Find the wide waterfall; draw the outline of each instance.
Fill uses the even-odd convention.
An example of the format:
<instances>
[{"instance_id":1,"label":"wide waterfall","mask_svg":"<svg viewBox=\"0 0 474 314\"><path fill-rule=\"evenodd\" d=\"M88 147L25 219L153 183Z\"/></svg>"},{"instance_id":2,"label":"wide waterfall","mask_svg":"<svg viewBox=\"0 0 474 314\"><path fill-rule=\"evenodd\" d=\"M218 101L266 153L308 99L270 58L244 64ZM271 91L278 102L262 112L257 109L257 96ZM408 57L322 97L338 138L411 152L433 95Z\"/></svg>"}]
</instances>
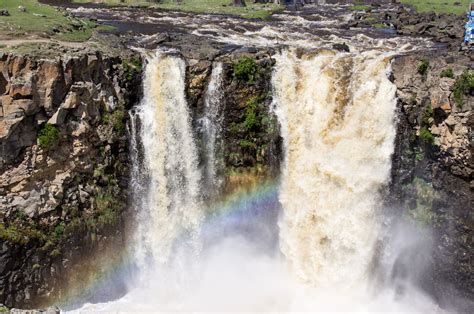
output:
<instances>
[{"instance_id":1,"label":"wide waterfall","mask_svg":"<svg viewBox=\"0 0 474 314\"><path fill-rule=\"evenodd\" d=\"M135 198L138 220L134 262L142 276L122 299L108 303L84 306L85 310L167 311L418 311L437 311L431 300L401 278L397 287L392 286L393 280L375 277L378 270L390 276L398 246L383 243L381 223L383 219L381 193L388 183L395 136L396 87L389 80L391 62L387 55L376 51L353 54L323 50L304 54L289 50L275 54L276 63L273 75L273 109L278 117L284 142L284 160L280 178L268 186L255 188L252 192L231 197L229 201L215 200L208 190L218 186L219 148L222 137L223 65L215 62L205 96L203 114L199 130L194 133L185 96L185 61L172 53L159 52L148 59L144 80L144 99L130 120ZM205 151L199 153L195 140L200 133Z\"/></svg>"},{"instance_id":2,"label":"wide waterfall","mask_svg":"<svg viewBox=\"0 0 474 314\"><path fill-rule=\"evenodd\" d=\"M190 245L199 250L197 235L203 216L201 204L201 194L200 185L201 175L198 169L197 151L194 141L189 112L185 97L185 62L178 57L159 52L148 60L144 83L144 98L139 108L138 114L141 122L141 137L144 153L144 170L147 174L146 193L141 196L145 198L142 204L140 225L142 229L140 240L143 250L138 252L149 256L154 264L162 264L168 261L172 253L174 243L179 237L190 236Z\"/></svg>"},{"instance_id":3,"label":"wide waterfall","mask_svg":"<svg viewBox=\"0 0 474 314\"><path fill-rule=\"evenodd\" d=\"M285 141L285 161L280 198L283 208L283 215L280 225L280 238L282 251L295 274L303 280L321 286L332 286L336 284L350 287L364 282L369 274L378 232L377 212L382 208L378 195L379 189L388 183L395 135L395 127L396 87L389 81L387 74L390 70L390 61L383 54L369 53L353 56L324 51L298 58L295 53L285 52L278 56L274 79L277 113L282 126L282 135Z\"/></svg>"}]
</instances>

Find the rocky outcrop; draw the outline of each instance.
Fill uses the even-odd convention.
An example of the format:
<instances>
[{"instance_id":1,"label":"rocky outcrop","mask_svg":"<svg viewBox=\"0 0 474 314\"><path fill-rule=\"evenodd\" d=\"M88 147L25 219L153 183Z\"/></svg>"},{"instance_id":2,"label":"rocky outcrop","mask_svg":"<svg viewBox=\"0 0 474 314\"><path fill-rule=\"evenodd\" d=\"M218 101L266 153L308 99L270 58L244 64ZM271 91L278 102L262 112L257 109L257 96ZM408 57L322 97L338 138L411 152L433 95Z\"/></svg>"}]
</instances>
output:
<instances>
[{"instance_id":1,"label":"rocky outcrop","mask_svg":"<svg viewBox=\"0 0 474 314\"><path fill-rule=\"evenodd\" d=\"M396 215L411 217L421 225L430 227L435 233L435 242L430 263L431 271L423 279L422 285L433 295L438 298L441 305L465 311L464 302L456 300L456 296L468 300L474 296L474 286L472 280L472 264L474 248L472 239L474 223L471 211L473 201L472 194L473 165L471 144L473 119L472 112L474 101L473 78L474 74L469 57L452 54L448 55L405 56L396 58L393 64L393 78L398 90L397 94L399 101L399 121L392 177L392 195L391 204L400 210ZM450 301L441 298L450 295Z\"/></svg>"},{"instance_id":2,"label":"rocky outcrop","mask_svg":"<svg viewBox=\"0 0 474 314\"><path fill-rule=\"evenodd\" d=\"M123 216L127 200L128 178L128 159L126 129L127 109L138 97L139 86L134 86L140 73L140 63L131 59L116 57L105 57L99 52L86 52L64 58L42 59L29 56L6 54L0 56L0 237L0 302L10 307L29 307L46 305L54 298L68 291L75 280L80 279L79 283L88 276L86 272L82 278L72 275L77 267L94 268L95 254L98 250L105 251L110 247L123 247Z\"/></svg>"},{"instance_id":3,"label":"rocky outcrop","mask_svg":"<svg viewBox=\"0 0 474 314\"><path fill-rule=\"evenodd\" d=\"M396 10L390 11L379 11L359 12L355 13L349 25L351 27L366 27L374 25L378 26L383 25L394 28L397 34L403 35L429 37L437 42L447 44L456 47L460 45L464 36L464 28L465 18L455 14L435 14L434 12L428 13L417 13L401 7Z\"/></svg>"},{"instance_id":4,"label":"rocky outcrop","mask_svg":"<svg viewBox=\"0 0 474 314\"><path fill-rule=\"evenodd\" d=\"M205 91L209 82L212 66L219 62L223 63L223 94L221 107L223 119L222 128L222 149L219 153L223 166L219 174L225 180L223 188L228 192L241 185L245 185L250 180L263 180L277 175L280 169L281 151L281 139L277 119L271 109L272 97L271 76L274 63L272 56L272 51L252 49L242 49L217 56L211 61L206 60L196 61L191 60L188 69L188 85L187 89L189 102L194 112L194 122L199 121L203 113ZM202 136L198 135L198 142L203 140ZM202 146L203 142L197 145Z\"/></svg>"}]
</instances>

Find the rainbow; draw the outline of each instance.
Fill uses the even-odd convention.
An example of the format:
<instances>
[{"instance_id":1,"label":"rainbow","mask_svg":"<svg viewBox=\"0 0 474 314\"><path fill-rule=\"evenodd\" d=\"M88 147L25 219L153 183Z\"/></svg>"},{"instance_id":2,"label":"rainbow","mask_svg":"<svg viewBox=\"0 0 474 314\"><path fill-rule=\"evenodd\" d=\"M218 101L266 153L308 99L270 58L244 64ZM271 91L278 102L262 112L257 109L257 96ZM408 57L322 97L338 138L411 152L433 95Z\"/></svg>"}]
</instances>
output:
<instances>
[{"instance_id":1,"label":"rainbow","mask_svg":"<svg viewBox=\"0 0 474 314\"><path fill-rule=\"evenodd\" d=\"M240 185L225 195L209 204L206 208L206 218L201 227L201 238L206 239L214 239L217 232L221 234L231 229L237 229L248 230L253 221L273 219L276 225L280 206L278 199L279 181L274 179L262 179L250 184ZM103 262L101 269L94 265L84 273L82 268L79 282L72 282L68 277L69 284L65 292L54 303L64 310L73 310L79 308L85 303L99 303L122 297L132 288L138 271L135 261L134 254L131 248L120 251L111 249L107 251L99 258ZM177 243L188 240L188 234L183 234L176 241ZM264 229L258 231L264 233ZM114 291L110 292L112 286Z\"/></svg>"}]
</instances>

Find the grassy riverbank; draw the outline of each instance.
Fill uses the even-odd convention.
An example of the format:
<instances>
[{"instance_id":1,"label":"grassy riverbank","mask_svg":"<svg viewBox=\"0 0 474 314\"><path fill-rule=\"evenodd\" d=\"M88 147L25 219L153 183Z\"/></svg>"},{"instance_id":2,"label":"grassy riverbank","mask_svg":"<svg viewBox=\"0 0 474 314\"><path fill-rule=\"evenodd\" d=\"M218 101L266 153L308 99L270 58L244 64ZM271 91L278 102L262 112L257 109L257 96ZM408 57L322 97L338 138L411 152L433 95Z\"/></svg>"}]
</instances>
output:
<instances>
[{"instance_id":1,"label":"grassy riverbank","mask_svg":"<svg viewBox=\"0 0 474 314\"><path fill-rule=\"evenodd\" d=\"M89 3L93 2L98 3L104 3L110 5L128 5L151 6L159 8L189 12L203 13L228 14L238 15L245 18L259 18L264 19L270 16L274 12L280 10L281 6L273 4L266 4L252 3L252 1L247 1L247 7L235 7L231 5L230 6L231 0L182 0L180 4L173 0L163 0L160 4L150 0L103 0L99 1L85 0L72 0L76 3Z\"/></svg>"},{"instance_id":2,"label":"grassy riverbank","mask_svg":"<svg viewBox=\"0 0 474 314\"><path fill-rule=\"evenodd\" d=\"M419 12L430 12L432 11L438 13L446 13L463 14L467 12L469 6L470 0L410 0L401 0L401 3L412 6ZM461 5L456 5L455 3L459 3Z\"/></svg>"},{"instance_id":3,"label":"grassy riverbank","mask_svg":"<svg viewBox=\"0 0 474 314\"><path fill-rule=\"evenodd\" d=\"M0 38L7 39L15 39L29 37L51 38L64 41L81 42L88 40L92 36L93 29L97 27L97 24L88 20L75 18L71 17L51 6L38 3L36 0L0 0L0 10L7 10L10 16L0 16Z\"/></svg>"}]
</instances>

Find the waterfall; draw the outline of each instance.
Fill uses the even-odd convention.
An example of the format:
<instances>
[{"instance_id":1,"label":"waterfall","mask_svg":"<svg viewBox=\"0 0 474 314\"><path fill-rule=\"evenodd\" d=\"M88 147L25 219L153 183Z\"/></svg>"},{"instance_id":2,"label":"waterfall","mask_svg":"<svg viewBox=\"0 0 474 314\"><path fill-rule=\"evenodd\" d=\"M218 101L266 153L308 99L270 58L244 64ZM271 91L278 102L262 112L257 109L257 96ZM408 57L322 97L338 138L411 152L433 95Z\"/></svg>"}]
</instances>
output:
<instances>
[{"instance_id":1,"label":"waterfall","mask_svg":"<svg viewBox=\"0 0 474 314\"><path fill-rule=\"evenodd\" d=\"M280 223L280 247L292 271L303 281L319 287L352 287L366 281L374 253L378 232L377 211L381 205L378 192L388 183L391 169L391 157L394 147L395 127L396 87L387 79L390 68L390 59L378 52L369 52L353 55L323 51L299 57L290 50L278 55L273 79L277 115L280 122L285 146L285 158L280 195L283 213Z\"/></svg>"},{"instance_id":2,"label":"waterfall","mask_svg":"<svg viewBox=\"0 0 474 314\"><path fill-rule=\"evenodd\" d=\"M143 171L147 176L147 180L141 180L146 187L140 194L142 201L140 205L139 235L140 239L138 244L142 247L137 250L139 255L138 260L151 259L152 263L160 265L168 262L178 239L186 238L194 249L199 250L197 237L203 216L201 205L200 174L198 167L197 149L193 137L189 112L185 97L185 63L181 58L158 51L154 56L148 59L144 80L144 97L137 111L140 122L140 137L143 148Z\"/></svg>"},{"instance_id":3,"label":"waterfall","mask_svg":"<svg viewBox=\"0 0 474 314\"><path fill-rule=\"evenodd\" d=\"M223 88L222 83L223 67L222 63L219 62L214 64L204 100L204 112L203 117L201 120L203 145L205 149L204 154L205 163L203 175L203 181L206 188L206 196L209 197L215 196L219 189L221 182L217 175L220 164L218 159L221 146L222 119L223 119L221 104L223 97Z\"/></svg>"}]
</instances>

